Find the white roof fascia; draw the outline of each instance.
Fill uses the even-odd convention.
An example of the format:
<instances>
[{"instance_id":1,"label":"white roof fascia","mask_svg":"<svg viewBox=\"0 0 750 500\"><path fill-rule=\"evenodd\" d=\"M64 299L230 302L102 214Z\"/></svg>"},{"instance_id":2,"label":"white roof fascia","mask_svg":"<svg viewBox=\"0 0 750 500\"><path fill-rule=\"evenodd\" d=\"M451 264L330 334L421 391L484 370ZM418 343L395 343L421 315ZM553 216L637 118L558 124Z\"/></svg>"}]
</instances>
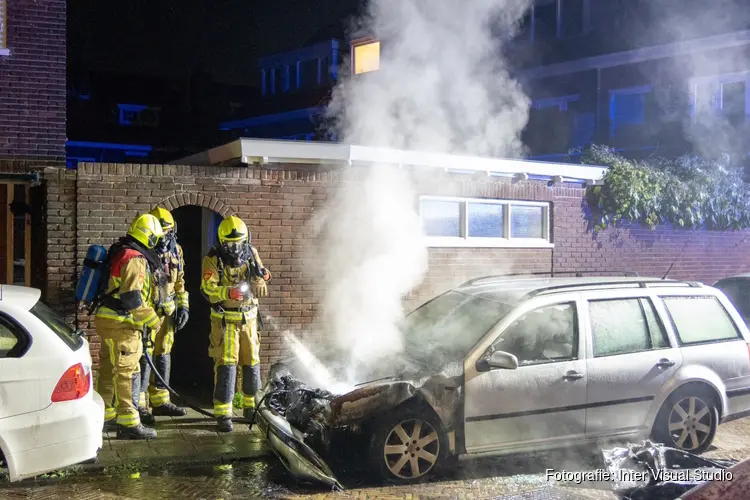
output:
<instances>
[{"instance_id":1,"label":"white roof fascia","mask_svg":"<svg viewBox=\"0 0 750 500\"><path fill-rule=\"evenodd\" d=\"M598 166L493 158L381 148L324 142L253 139L240 139L233 142L172 163L187 165L206 165L217 164L234 159L246 164L328 164L361 165L384 164L415 167L436 168L446 171L474 172L497 176L519 176L523 175L589 181L599 181L607 171L606 167Z\"/></svg>"}]
</instances>

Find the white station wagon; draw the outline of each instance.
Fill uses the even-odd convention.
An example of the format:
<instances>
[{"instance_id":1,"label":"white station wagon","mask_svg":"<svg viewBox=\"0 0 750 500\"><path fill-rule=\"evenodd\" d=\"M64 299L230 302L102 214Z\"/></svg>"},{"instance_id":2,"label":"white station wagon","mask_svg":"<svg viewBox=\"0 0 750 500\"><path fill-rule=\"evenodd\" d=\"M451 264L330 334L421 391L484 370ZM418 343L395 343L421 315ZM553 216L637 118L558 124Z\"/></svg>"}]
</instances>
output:
<instances>
[{"instance_id":1,"label":"white station wagon","mask_svg":"<svg viewBox=\"0 0 750 500\"><path fill-rule=\"evenodd\" d=\"M487 277L470 281L431 300L408 315L403 326L405 346L402 365L391 359L388 374L376 373L345 394L317 394L311 399L289 397L315 376L295 357L273 365L259 408L259 422L271 446L293 474L301 478L339 484L329 463L344 451L333 435L352 435L342 442L359 442L361 457L387 481L402 482L420 481L454 459L524 452L609 440L651 438L664 444L698 454L709 448L720 423L744 415L750 408L750 333L742 317L720 290L697 283L651 278L527 278Z\"/></svg>"}]
</instances>

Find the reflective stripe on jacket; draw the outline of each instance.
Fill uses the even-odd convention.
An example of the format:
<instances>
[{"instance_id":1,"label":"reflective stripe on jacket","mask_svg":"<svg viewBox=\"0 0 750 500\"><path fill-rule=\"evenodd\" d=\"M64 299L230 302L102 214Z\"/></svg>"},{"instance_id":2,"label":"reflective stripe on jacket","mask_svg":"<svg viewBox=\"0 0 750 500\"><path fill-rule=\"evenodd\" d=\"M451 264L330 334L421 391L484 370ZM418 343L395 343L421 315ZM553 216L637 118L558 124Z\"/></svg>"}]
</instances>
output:
<instances>
[{"instance_id":1,"label":"reflective stripe on jacket","mask_svg":"<svg viewBox=\"0 0 750 500\"><path fill-rule=\"evenodd\" d=\"M229 298L229 290L245 282L250 286L252 281L263 280L252 276L248 261L239 267L222 266L223 270L220 277L219 269L221 265L219 256L209 254L203 258L201 289L210 301L212 308L211 317L224 319L230 322L248 322L256 318L258 301L248 293L249 299L245 300L233 300ZM255 256L261 266L263 266L255 252Z\"/></svg>"},{"instance_id":2,"label":"reflective stripe on jacket","mask_svg":"<svg viewBox=\"0 0 750 500\"><path fill-rule=\"evenodd\" d=\"M139 329L145 327L154 328L158 323L159 319L154 308L154 279L149 270L146 258L136 250L126 248L114 256L110 269L110 275L106 294L123 305L123 311L117 311L106 305L102 305L97 309L96 316L130 324Z\"/></svg>"}]
</instances>

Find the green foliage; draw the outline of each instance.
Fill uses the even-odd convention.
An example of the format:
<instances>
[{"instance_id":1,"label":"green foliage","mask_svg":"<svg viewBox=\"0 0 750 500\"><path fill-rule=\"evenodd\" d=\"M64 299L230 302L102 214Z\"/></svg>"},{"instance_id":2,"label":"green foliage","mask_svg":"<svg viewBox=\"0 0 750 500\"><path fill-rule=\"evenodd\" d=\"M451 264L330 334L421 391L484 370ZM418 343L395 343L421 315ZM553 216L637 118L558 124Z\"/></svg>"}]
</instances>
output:
<instances>
[{"instance_id":1,"label":"green foliage","mask_svg":"<svg viewBox=\"0 0 750 500\"><path fill-rule=\"evenodd\" d=\"M240 409L244 408L243 407L243 396L241 392L237 391L234 396L233 401L233 408Z\"/></svg>"},{"instance_id":2,"label":"green foliage","mask_svg":"<svg viewBox=\"0 0 750 500\"><path fill-rule=\"evenodd\" d=\"M750 185L743 181L743 168L730 165L726 162L708 160L695 156L685 156L672 160L660 158L643 161L628 160L605 146L592 146L582 154L583 164L607 166L608 170L603 179L603 185L589 187L586 196L594 229L599 230L624 221L639 223L652 229L659 224L669 224L675 227L690 229L706 228L712 230L738 230L750 227Z\"/></svg>"}]
</instances>

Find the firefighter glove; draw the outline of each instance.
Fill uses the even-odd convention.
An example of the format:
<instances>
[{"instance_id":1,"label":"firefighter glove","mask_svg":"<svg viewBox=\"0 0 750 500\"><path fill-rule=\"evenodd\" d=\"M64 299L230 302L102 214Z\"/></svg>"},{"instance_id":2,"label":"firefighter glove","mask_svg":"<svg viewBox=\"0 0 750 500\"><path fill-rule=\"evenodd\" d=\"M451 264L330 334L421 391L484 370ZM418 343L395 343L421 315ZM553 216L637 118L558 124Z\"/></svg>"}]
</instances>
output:
<instances>
[{"instance_id":1,"label":"firefighter glove","mask_svg":"<svg viewBox=\"0 0 750 500\"><path fill-rule=\"evenodd\" d=\"M257 297L267 297L268 295L267 285L265 281L258 280L257 282L253 282L253 294Z\"/></svg>"},{"instance_id":2,"label":"firefighter glove","mask_svg":"<svg viewBox=\"0 0 750 500\"><path fill-rule=\"evenodd\" d=\"M244 294L242 290L239 287L229 288L229 298L233 300L241 301L244 300L245 295Z\"/></svg>"},{"instance_id":3,"label":"firefighter glove","mask_svg":"<svg viewBox=\"0 0 750 500\"><path fill-rule=\"evenodd\" d=\"M184 328L189 318L189 313L187 308L183 307L179 307L176 311L174 317L175 329L178 331Z\"/></svg>"}]
</instances>

